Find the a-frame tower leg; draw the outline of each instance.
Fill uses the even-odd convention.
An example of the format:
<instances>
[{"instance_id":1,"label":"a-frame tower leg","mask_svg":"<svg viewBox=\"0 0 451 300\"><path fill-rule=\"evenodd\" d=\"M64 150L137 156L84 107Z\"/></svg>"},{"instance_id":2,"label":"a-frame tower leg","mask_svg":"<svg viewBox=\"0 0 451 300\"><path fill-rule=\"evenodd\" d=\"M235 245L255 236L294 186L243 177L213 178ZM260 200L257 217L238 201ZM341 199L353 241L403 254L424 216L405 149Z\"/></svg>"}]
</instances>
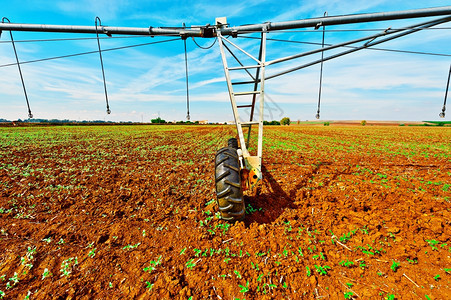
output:
<instances>
[{"instance_id":1,"label":"a-frame tower leg","mask_svg":"<svg viewBox=\"0 0 451 300\"><path fill-rule=\"evenodd\" d=\"M265 59L266 55L266 29L261 33L260 48L258 58L256 58L226 38L221 35L220 31L218 31L218 40L231 103L233 113L241 148L238 153L242 162L242 181L246 183L245 187L249 188L255 195L258 185L262 178L262 158L263 136L264 100ZM253 125L258 126L257 155L251 155L248 150L250 141L251 131ZM256 63L249 66L244 66L232 50L232 49L246 55ZM243 74L242 71L246 72L252 79L251 85L248 81L232 81L232 74L238 73ZM237 104L237 98L251 95L253 100L250 104L240 105ZM227 59L226 51L238 62L239 66L235 67L229 67ZM250 109L250 116L248 121L243 121L240 109ZM237 85L250 86L249 90L237 92L235 90ZM258 120L255 120L254 115L257 103L258 101ZM247 137L246 141L243 129L248 128ZM255 76L251 73L255 68Z\"/></svg>"}]
</instances>

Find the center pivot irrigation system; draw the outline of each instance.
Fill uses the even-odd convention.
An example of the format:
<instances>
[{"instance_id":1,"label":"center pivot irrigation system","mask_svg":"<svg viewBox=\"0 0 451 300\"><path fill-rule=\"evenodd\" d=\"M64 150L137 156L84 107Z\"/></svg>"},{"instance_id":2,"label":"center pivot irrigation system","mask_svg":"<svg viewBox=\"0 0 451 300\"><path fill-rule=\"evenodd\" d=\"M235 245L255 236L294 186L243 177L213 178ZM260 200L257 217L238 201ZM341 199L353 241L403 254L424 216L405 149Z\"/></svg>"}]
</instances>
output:
<instances>
[{"instance_id":1,"label":"center pivot irrigation system","mask_svg":"<svg viewBox=\"0 0 451 300\"><path fill-rule=\"evenodd\" d=\"M164 36L179 37L185 41L188 37L213 38L218 41L238 137L229 139L228 146L218 150L215 159L215 180L218 206L223 219L233 221L243 219L245 214L243 191L248 190L253 194L257 194L262 174L263 122L265 95L265 80L273 78L367 48L451 21L451 6L402 11L335 16L331 16L283 22L274 22L230 27L226 18L216 18L215 25L184 27L155 27L139 28L102 26L98 17L94 26L73 26L9 23L9 19L3 18L0 28L0 35L2 30L15 31L78 33L96 34L98 39L99 32L108 36L117 35ZM277 59L266 61L266 49L267 33L302 28L323 28L323 35L325 26L428 17L439 17L443 17L398 29L388 28L372 35L333 45L324 46L324 34L321 48ZM321 59L313 61L267 76L264 69L269 66L307 56L321 52ZM235 44L230 38L251 38L246 34L259 33L260 46L257 57ZM256 155L251 155L249 148L252 125L258 126L257 151ZM99 42L99 48L108 114L109 109L101 51ZM339 48L346 50L324 57L324 52ZM241 113L243 108L250 112L248 120L244 121ZM444 102L440 118L445 116L447 91ZM19 60L16 53L17 66L23 83ZM24 84L23 86L30 116L32 117ZM258 112L256 121L254 115L256 108ZM11 32L11 40L16 51ZM232 61L233 66L229 66L228 62ZM319 105L317 117L319 117Z\"/></svg>"}]
</instances>

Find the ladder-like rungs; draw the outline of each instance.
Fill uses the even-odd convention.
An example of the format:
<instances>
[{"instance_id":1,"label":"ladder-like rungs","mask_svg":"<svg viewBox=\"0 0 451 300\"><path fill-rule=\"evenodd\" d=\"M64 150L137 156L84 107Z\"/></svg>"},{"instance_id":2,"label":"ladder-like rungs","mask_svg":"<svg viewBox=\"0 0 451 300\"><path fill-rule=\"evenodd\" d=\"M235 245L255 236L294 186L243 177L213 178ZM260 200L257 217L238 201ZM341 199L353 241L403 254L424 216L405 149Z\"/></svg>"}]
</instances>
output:
<instances>
[{"instance_id":1,"label":"ladder-like rungs","mask_svg":"<svg viewBox=\"0 0 451 300\"><path fill-rule=\"evenodd\" d=\"M261 94L261 91L250 91L246 92L238 92L234 93L234 96L251 95L256 94Z\"/></svg>"},{"instance_id":2,"label":"ladder-like rungs","mask_svg":"<svg viewBox=\"0 0 451 300\"><path fill-rule=\"evenodd\" d=\"M251 105L237 105L237 108L242 108L253 107L252 103Z\"/></svg>"},{"instance_id":3,"label":"ladder-like rungs","mask_svg":"<svg viewBox=\"0 0 451 300\"><path fill-rule=\"evenodd\" d=\"M252 66L246 66L234 67L228 68L229 71L234 70L240 70L247 69L258 68L261 66L259 65L254 65Z\"/></svg>"},{"instance_id":4,"label":"ladder-like rungs","mask_svg":"<svg viewBox=\"0 0 451 300\"><path fill-rule=\"evenodd\" d=\"M254 81L243 81L235 82L231 82L232 85L239 85L250 84L254 84L258 82L258 83L261 81L252 80Z\"/></svg>"},{"instance_id":5,"label":"ladder-like rungs","mask_svg":"<svg viewBox=\"0 0 451 300\"><path fill-rule=\"evenodd\" d=\"M260 123L257 121L252 121L248 122L241 122L239 123L243 126L253 125L257 125Z\"/></svg>"}]
</instances>

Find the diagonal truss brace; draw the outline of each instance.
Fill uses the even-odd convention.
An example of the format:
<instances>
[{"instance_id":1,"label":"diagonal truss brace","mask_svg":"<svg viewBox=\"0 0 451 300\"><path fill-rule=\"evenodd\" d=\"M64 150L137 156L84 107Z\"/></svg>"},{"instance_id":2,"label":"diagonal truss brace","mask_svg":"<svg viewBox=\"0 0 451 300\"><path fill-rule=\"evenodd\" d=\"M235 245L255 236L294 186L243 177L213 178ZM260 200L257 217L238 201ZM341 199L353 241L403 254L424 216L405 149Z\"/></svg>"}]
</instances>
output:
<instances>
[{"instance_id":1,"label":"diagonal truss brace","mask_svg":"<svg viewBox=\"0 0 451 300\"><path fill-rule=\"evenodd\" d=\"M451 17L445 17L399 29L393 29L389 28L379 33L369 36L333 45L297 54L272 60L265 63L265 66L268 66L288 61L318 53L339 48L344 47L361 42L365 42L363 45L354 47L352 49L341 52L307 63L267 76L266 80L281 76L310 66L358 51L395 39L418 32L425 29L451 21ZM251 81L243 81L232 84L247 84L252 83Z\"/></svg>"}]
</instances>

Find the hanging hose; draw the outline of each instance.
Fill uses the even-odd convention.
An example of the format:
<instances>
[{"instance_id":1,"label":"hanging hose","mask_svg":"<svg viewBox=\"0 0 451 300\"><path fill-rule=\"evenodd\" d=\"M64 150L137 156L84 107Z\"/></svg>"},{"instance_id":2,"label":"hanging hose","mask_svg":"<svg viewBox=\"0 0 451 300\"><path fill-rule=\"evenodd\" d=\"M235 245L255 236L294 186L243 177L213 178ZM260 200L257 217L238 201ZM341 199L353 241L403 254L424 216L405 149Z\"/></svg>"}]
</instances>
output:
<instances>
[{"instance_id":1,"label":"hanging hose","mask_svg":"<svg viewBox=\"0 0 451 300\"><path fill-rule=\"evenodd\" d=\"M182 36L182 38L184 42L184 48L185 62L185 66L186 84L186 89L187 107L187 115L186 117L188 121L190 120L189 103L189 92L188 73L188 68L187 51L186 40L186 36ZM185 28L185 23L183 23L183 27Z\"/></svg>"},{"instance_id":2,"label":"hanging hose","mask_svg":"<svg viewBox=\"0 0 451 300\"><path fill-rule=\"evenodd\" d=\"M196 41L194 37L192 37L193 42L197 45L196 46L202 49L207 50L213 47L217 40L217 36L215 39L212 44L206 47L200 46Z\"/></svg>"},{"instance_id":3,"label":"hanging hose","mask_svg":"<svg viewBox=\"0 0 451 300\"><path fill-rule=\"evenodd\" d=\"M26 90L22 73L16 49L13 37L11 30L10 33L11 41L13 48L14 52L18 68L22 84L25 97L28 109L28 116L30 119L33 118L33 114L32 114L28 98ZM7 23L11 23L9 19L5 17L2 18L2 22L3 24L5 20L9 22ZM1 36L1 32L0 30L0 34Z\"/></svg>"},{"instance_id":4,"label":"hanging hose","mask_svg":"<svg viewBox=\"0 0 451 300\"><path fill-rule=\"evenodd\" d=\"M321 99L322 83L323 66L324 52L323 50L321 53L320 76L319 89L318 101L318 105L317 110L316 119L319 119L320 117L320 103ZM325 26L323 26L322 39L322 48L324 48L325 42ZM327 12L325 12L323 17L327 16Z\"/></svg>"},{"instance_id":5,"label":"hanging hose","mask_svg":"<svg viewBox=\"0 0 451 300\"><path fill-rule=\"evenodd\" d=\"M446 89L445 94L444 103L442 108L442 112L438 115L442 118L446 117L445 116L446 104L448 92L450 82L451 72L451 64L450 67L448 77Z\"/></svg>"},{"instance_id":6,"label":"hanging hose","mask_svg":"<svg viewBox=\"0 0 451 300\"><path fill-rule=\"evenodd\" d=\"M95 27L96 31L97 41L99 52L101 66L103 78L104 87L104 91L106 100L106 104L107 110L106 109L107 114L110 114L111 112L109 107L107 91L106 82L105 78L103 61L102 56L102 52L101 50L98 32L97 26L98 27L97 21L99 21L99 26L102 26L100 18L97 16L96 15L95 23ZM102 27L102 31L104 31L103 29Z\"/></svg>"}]
</instances>

